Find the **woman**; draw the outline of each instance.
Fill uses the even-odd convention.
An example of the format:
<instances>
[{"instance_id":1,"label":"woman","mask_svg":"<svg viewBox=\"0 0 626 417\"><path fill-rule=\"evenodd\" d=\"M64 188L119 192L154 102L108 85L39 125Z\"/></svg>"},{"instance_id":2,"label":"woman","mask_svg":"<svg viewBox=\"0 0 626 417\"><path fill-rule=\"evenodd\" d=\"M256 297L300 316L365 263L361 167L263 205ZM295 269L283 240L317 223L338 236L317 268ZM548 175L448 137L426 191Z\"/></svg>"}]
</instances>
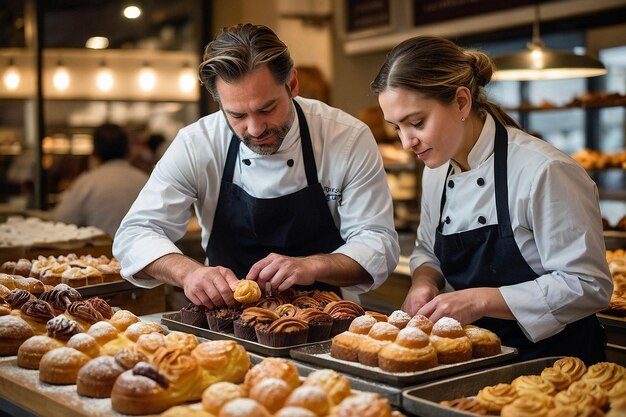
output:
<instances>
[{"instance_id":1,"label":"woman","mask_svg":"<svg viewBox=\"0 0 626 417\"><path fill-rule=\"evenodd\" d=\"M504 345L518 347L520 359L560 355L579 356L589 364L605 360L605 335L594 313L607 306L612 290L612 283L606 260L597 188L584 170L570 158L547 143L522 131L514 120L498 106L487 99L484 90L493 75L494 67L489 57L482 52L462 49L448 40L436 37L421 36L404 41L391 51L371 86L378 99L386 120L394 126L405 149L413 151L425 164L420 222L414 251L411 256L412 284L402 308L410 314L424 314L434 321L444 316L452 317L464 324L475 323L498 333Z\"/></svg>"}]
</instances>

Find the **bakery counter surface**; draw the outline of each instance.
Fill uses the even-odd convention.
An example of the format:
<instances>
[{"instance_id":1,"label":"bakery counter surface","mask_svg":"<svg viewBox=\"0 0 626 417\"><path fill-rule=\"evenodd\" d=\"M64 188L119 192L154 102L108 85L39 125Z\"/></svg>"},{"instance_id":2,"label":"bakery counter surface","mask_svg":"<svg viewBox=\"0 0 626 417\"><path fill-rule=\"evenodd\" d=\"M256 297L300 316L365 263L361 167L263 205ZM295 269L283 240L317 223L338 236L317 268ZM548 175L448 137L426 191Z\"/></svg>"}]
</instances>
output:
<instances>
[{"instance_id":1,"label":"bakery counter surface","mask_svg":"<svg viewBox=\"0 0 626 417\"><path fill-rule=\"evenodd\" d=\"M11 411L14 416L33 415L52 417L65 417L69 416L86 417L115 417L124 415L112 410L110 399L97 399L82 397L77 394L75 385L56 386L44 383L39 380L39 371L21 368L17 366L17 356L0 358L0 397L10 403L0 402L1 410Z\"/></svg>"}]
</instances>

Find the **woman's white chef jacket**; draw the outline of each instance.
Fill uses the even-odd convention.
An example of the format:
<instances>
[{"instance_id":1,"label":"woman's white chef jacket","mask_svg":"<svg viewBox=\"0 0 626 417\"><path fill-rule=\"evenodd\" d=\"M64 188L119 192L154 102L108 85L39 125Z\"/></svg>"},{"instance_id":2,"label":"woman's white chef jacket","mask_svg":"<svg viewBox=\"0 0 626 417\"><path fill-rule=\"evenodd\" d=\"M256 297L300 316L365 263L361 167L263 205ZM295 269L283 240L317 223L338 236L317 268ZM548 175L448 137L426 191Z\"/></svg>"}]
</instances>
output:
<instances>
[{"instance_id":1,"label":"woman's white chef jacket","mask_svg":"<svg viewBox=\"0 0 626 417\"><path fill-rule=\"evenodd\" d=\"M371 274L375 284L346 287L350 291L363 292L378 287L395 270L399 257L399 247L393 221L393 206L381 157L371 132L366 125L348 114L318 101L296 97L305 114L309 127L319 180L324 190L332 216L345 243L334 251L352 258ZM114 239L113 253L121 262L123 276L134 284L149 288L160 284L154 280L141 280L131 276L155 260L169 253L181 253L174 243L184 236L193 205L202 229L201 236L202 247L206 249L217 204L223 169L232 133L222 112L215 112L182 129L156 166L146 185L124 219ZM266 156L258 155L242 144L238 155L233 182L256 198L274 198L300 190L307 185L303 162L297 116L277 154ZM288 159L294 161L292 168L287 165ZM253 163L246 166L245 159Z\"/></svg>"},{"instance_id":2,"label":"woman's white chef jacket","mask_svg":"<svg viewBox=\"0 0 626 417\"><path fill-rule=\"evenodd\" d=\"M516 242L522 255L530 267L540 276L536 279L520 284L500 287L500 292L526 335L531 341L539 341L558 332L567 324L599 311L608 304L612 291L612 281L605 257L605 247L596 185L582 167L571 158L547 143L513 127L507 127L508 139L508 196L511 224ZM484 127L468 158L470 170L463 173L453 161L453 171L449 179L454 179L454 188L447 188L442 219L450 218L450 223L444 225L443 234L447 235L498 223L495 202L493 154L494 148L495 124L491 115L487 115ZM415 248L409 260L411 272L421 265L426 263L441 272L438 260L433 251L442 194L448 163L434 169L424 168L420 221ZM485 180L483 187L477 184L478 177ZM480 215L486 219L485 225L478 222Z\"/></svg>"}]
</instances>

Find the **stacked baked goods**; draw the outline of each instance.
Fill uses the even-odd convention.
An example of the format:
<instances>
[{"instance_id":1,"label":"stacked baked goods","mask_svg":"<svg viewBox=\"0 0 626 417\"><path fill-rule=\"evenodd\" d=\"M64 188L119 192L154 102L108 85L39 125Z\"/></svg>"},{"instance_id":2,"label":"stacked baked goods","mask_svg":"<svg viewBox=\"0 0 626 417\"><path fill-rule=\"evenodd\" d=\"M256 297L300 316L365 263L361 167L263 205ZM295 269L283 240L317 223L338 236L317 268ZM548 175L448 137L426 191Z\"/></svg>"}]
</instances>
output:
<instances>
[{"instance_id":1,"label":"stacked baked goods","mask_svg":"<svg viewBox=\"0 0 626 417\"><path fill-rule=\"evenodd\" d=\"M265 297L255 281L241 280L232 295L239 304L235 306L207 310L203 307L191 304L180 310L180 319L182 323L197 327L204 328L217 332L231 334L240 339L258 343L271 347L285 347L326 340L346 330L353 320L364 313L363 308L354 302L341 299L337 294L327 291L297 291L292 289L275 295Z\"/></svg>"},{"instance_id":2,"label":"stacked baked goods","mask_svg":"<svg viewBox=\"0 0 626 417\"><path fill-rule=\"evenodd\" d=\"M46 221L35 217L9 216L5 222L0 224L0 248L14 248L40 246L48 246L56 244L71 242L75 244L81 242L85 243L94 241L100 239L110 239L104 231L98 228L92 226L82 227L72 224L66 224L58 222Z\"/></svg>"},{"instance_id":3,"label":"stacked baked goods","mask_svg":"<svg viewBox=\"0 0 626 417\"><path fill-rule=\"evenodd\" d=\"M0 267L0 273L7 274L15 278L30 277L40 280L43 284L52 285L63 283L73 287L78 287L122 280L120 273L121 268L118 260L103 255L98 257L87 255L78 256L70 252L70 254L56 257L52 256L40 256L36 259L31 260L24 258L13 261L6 261Z\"/></svg>"},{"instance_id":4,"label":"stacked baked goods","mask_svg":"<svg viewBox=\"0 0 626 417\"><path fill-rule=\"evenodd\" d=\"M610 409L617 415L626 412L626 368L611 362L602 362L587 367L580 359L573 357L565 357L555 361L552 366L544 369L537 375L520 375L510 381L483 387L474 396L442 401L442 405L459 410L481 415L499 415L504 417L533 416L551 417L584 416L602 417Z\"/></svg>"},{"instance_id":5,"label":"stacked baked goods","mask_svg":"<svg viewBox=\"0 0 626 417\"><path fill-rule=\"evenodd\" d=\"M350 383L343 375L331 370L320 370L312 372L305 378L301 379L293 362L280 358L266 358L248 371L242 384L226 382L215 383L203 391L201 404L181 405L161 413L162 417L185 415L229 417L370 417L403 417L401 413L392 409L387 400L378 394L374 393L352 391Z\"/></svg>"},{"instance_id":6,"label":"stacked baked goods","mask_svg":"<svg viewBox=\"0 0 626 417\"><path fill-rule=\"evenodd\" d=\"M612 295L609 304L605 310L605 312L616 315L622 316L626 315L626 252L622 248L617 250L606 250L606 257L611 273L614 286Z\"/></svg>"},{"instance_id":7,"label":"stacked baked goods","mask_svg":"<svg viewBox=\"0 0 626 417\"><path fill-rule=\"evenodd\" d=\"M336 359L358 362L364 365L377 367L388 372L415 372L433 368L439 365L464 362L474 358L482 358L501 354L501 340L489 330L470 325L464 327L455 319L444 317L433 324L426 316L418 315L411 317L399 310L394 312L388 317L380 313L368 312L354 320L347 331L333 337L329 354Z\"/></svg>"}]
</instances>

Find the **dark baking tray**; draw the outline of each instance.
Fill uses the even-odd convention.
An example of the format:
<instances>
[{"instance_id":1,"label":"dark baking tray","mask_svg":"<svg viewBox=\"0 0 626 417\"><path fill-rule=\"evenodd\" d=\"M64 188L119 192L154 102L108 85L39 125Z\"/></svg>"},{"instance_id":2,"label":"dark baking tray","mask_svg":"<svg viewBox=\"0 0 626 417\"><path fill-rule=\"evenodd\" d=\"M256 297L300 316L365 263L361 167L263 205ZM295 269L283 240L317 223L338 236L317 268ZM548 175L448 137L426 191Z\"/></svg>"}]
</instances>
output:
<instances>
[{"instance_id":1,"label":"dark baking tray","mask_svg":"<svg viewBox=\"0 0 626 417\"><path fill-rule=\"evenodd\" d=\"M404 410L417 415L432 417L458 417L475 416L475 414L440 405L439 402L445 400L451 400L463 397L474 397L482 387L505 383L510 383L517 377L523 375L539 375L544 368L549 367L561 357L550 357L515 363L438 381L405 390L402 394L402 406Z\"/></svg>"},{"instance_id":2,"label":"dark baking tray","mask_svg":"<svg viewBox=\"0 0 626 417\"><path fill-rule=\"evenodd\" d=\"M310 346L318 344L320 342L288 346L284 347L272 347L261 344L236 337L230 333L223 333L182 323L180 320L180 312L163 313L161 319L161 323L165 325L171 330L177 330L189 333L212 340L233 340L243 346L246 350L266 356L277 357L288 357L291 349Z\"/></svg>"},{"instance_id":3,"label":"dark baking tray","mask_svg":"<svg viewBox=\"0 0 626 417\"><path fill-rule=\"evenodd\" d=\"M95 296L133 289L139 288L128 281L123 279L116 281L80 287L74 288L79 292L83 298L87 298Z\"/></svg>"},{"instance_id":4,"label":"dark baking tray","mask_svg":"<svg viewBox=\"0 0 626 417\"><path fill-rule=\"evenodd\" d=\"M337 359L330 356L330 342L323 343L291 349L290 354L292 358L355 375L371 380L382 381L391 384L401 386L414 385L418 383L468 371L498 363L515 358L517 354L517 349L503 346L500 354L490 357L470 360L462 363L438 366L427 370L415 372L393 373L384 371L380 368L364 365L354 362Z\"/></svg>"}]
</instances>

